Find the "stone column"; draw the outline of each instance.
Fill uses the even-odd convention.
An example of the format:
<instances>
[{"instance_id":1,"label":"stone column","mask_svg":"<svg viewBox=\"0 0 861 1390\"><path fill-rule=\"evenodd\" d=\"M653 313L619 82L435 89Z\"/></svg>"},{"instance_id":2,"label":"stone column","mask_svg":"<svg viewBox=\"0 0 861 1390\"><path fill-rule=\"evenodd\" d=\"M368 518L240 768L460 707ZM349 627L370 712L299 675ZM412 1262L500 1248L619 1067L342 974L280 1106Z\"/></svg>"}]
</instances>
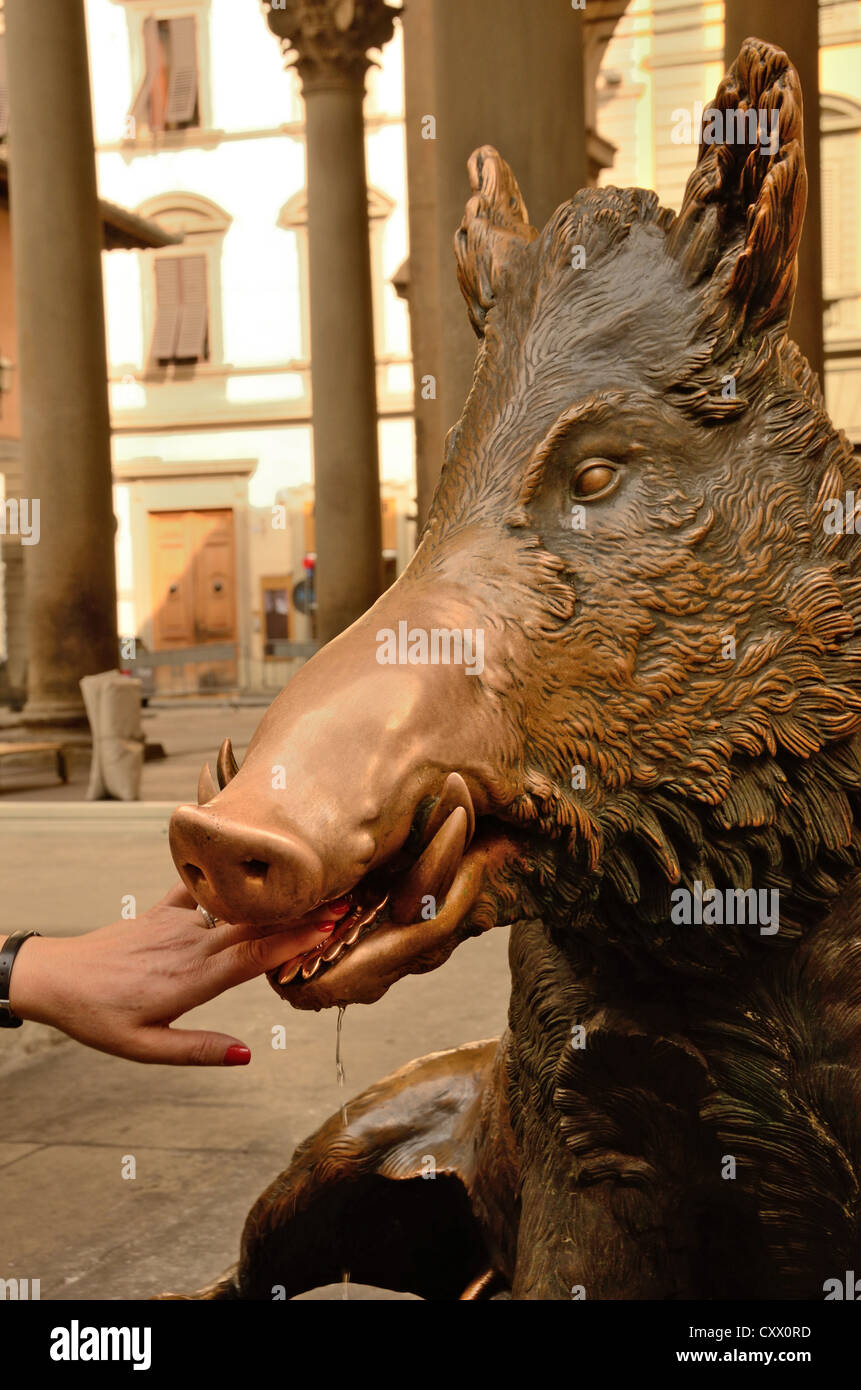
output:
<instances>
[{"instance_id":1,"label":"stone column","mask_svg":"<svg viewBox=\"0 0 861 1390\"><path fill-rule=\"evenodd\" d=\"M802 89L805 156L808 179L808 201L798 260L799 275L794 309L789 328L790 334L799 345L824 386L820 141L818 0L800 0L779 4L772 0L725 0L725 52L727 67L733 62L745 37L753 36L775 44L785 50L799 74Z\"/></svg>"},{"instance_id":2,"label":"stone column","mask_svg":"<svg viewBox=\"0 0 861 1390\"><path fill-rule=\"evenodd\" d=\"M4 0L9 101L10 210L18 327L24 491L39 502L40 539L24 547L27 602L28 692L24 723L87 727L78 681L85 675L116 667L118 658L110 438L101 256L101 222L97 197L88 59L83 0Z\"/></svg>"},{"instance_id":3,"label":"stone column","mask_svg":"<svg viewBox=\"0 0 861 1390\"><path fill-rule=\"evenodd\" d=\"M277 6L266 0L270 28L281 39L285 52L293 50L305 100L306 120L312 411L314 448L317 628L319 640L328 641L358 618L380 595L382 584L381 531L375 364L363 110L365 74L370 63L368 48L380 48L391 38L396 11L379 0L289 0Z\"/></svg>"},{"instance_id":4,"label":"stone column","mask_svg":"<svg viewBox=\"0 0 861 1390\"><path fill-rule=\"evenodd\" d=\"M470 193L466 164L473 149L487 142L497 147L517 176L531 220L539 229L561 203L587 183L582 12L566 0L541 0L540 5L519 0L408 0L404 12L406 110L410 248L408 292L414 365L419 526L426 518L442 463L445 435L460 415L471 384L477 345L456 280L453 240Z\"/></svg>"}]
</instances>

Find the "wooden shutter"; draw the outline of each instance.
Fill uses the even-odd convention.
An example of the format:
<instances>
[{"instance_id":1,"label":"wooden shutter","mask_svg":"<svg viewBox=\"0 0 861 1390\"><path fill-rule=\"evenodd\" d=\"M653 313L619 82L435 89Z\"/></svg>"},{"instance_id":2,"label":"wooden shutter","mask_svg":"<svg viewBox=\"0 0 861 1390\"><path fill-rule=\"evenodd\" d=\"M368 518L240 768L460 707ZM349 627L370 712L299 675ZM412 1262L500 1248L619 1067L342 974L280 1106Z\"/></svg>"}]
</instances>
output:
<instances>
[{"instance_id":1,"label":"wooden shutter","mask_svg":"<svg viewBox=\"0 0 861 1390\"><path fill-rule=\"evenodd\" d=\"M201 254L178 258L181 269L181 311L174 356L178 359L193 359L201 361L206 359L208 318L206 257Z\"/></svg>"},{"instance_id":2,"label":"wooden shutter","mask_svg":"<svg viewBox=\"0 0 861 1390\"><path fill-rule=\"evenodd\" d=\"M8 98L6 70L5 36L0 35L0 138L5 137L8 129Z\"/></svg>"},{"instance_id":3,"label":"wooden shutter","mask_svg":"<svg viewBox=\"0 0 861 1390\"><path fill-rule=\"evenodd\" d=\"M856 131L828 133L821 141L822 253L823 292L826 299L832 301L826 320L827 334L857 335L861 302L856 249L859 218L859 192L858 165L860 133Z\"/></svg>"},{"instance_id":4,"label":"wooden shutter","mask_svg":"<svg viewBox=\"0 0 861 1390\"><path fill-rule=\"evenodd\" d=\"M143 30L144 50L144 75L129 112L131 119L134 123L134 134L137 135L137 126L150 123L150 93L153 71L151 64L151 54L158 45L157 23L154 19L148 18L144 20Z\"/></svg>"},{"instance_id":5,"label":"wooden shutter","mask_svg":"<svg viewBox=\"0 0 861 1390\"><path fill-rule=\"evenodd\" d=\"M174 18L167 22L169 27L170 63L165 119L167 123L183 125L192 121L197 103L198 82L194 18Z\"/></svg>"},{"instance_id":6,"label":"wooden shutter","mask_svg":"<svg viewBox=\"0 0 861 1390\"><path fill-rule=\"evenodd\" d=\"M160 23L157 19L148 18L144 23L144 42L147 73L148 95L146 118L152 132L162 132L165 127L165 113L167 93L167 70Z\"/></svg>"},{"instance_id":7,"label":"wooden shutter","mask_svg":"<svg viewBox=\"0 0 861 1390\"><path fill-rule=\"evenodd\" d=\"M153 359L164 361L174 359L181 312L180 257L159 257L155 263L156 289L156 321L153 335L151 355Z\"/></svg>"},{"instance_id":8,"label":"wooden shutter","mask_svg":"<svg viewBox=\"0 0 861 1390\"><path fill-rule=\"evenodd\" d=\"M822 208L822 222L821 226L823 290L826 298L833 299L839 295L839 266L837 250L838 240L836 223L838 211L836 203L835 192L838 172L833 164L827 157L828 145L822 140L822 162L820 171Z\"/></svg>"}]
</instances>

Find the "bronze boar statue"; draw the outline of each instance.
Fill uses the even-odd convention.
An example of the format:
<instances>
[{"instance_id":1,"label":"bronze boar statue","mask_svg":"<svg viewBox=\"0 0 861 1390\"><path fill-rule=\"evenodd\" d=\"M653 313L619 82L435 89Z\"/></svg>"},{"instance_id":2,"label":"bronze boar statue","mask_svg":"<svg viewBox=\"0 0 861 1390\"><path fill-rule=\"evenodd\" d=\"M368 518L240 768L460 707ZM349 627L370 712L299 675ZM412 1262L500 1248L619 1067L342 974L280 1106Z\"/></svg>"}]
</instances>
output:
<instances>
[{"instance_id":1,"label":"bronze boar statue","mask_svg":"<svg viewBox=\"0 0 861 1390\"><path fill-rule=\"evenodd\" d=\"M322 944L285 963L272 982L296 1009L372 1003L402 976L439 967L464 939L510 923L511 1000L506 1035L417 1060L357 1098L306 1142L248 1216L238 1269L197 1296L270 1300L342 1278L437 1299L821 1299L826 1281L861 1265L861 940L856 892L861 864L861 574L852 503L861 475L846 438L829 421L816 378L787 334L806 195L800 84L784 52L750 38L715 95L725 138L704 140L678 216L643 189L582 189L537 233L511 171L490 146L470 158L471 195L455 244L459 279L480 344L473 388L448 444L431 516L410 566L367 614L302 668L267 712L240 770L223 748L217 789L205 769L198 806L179 808L171 825L172 852L184 882L209 913L264 930L296 924L338 899L340 923ZM779 138L760 141L761 116Z\"/></svg>"}]
</instances>

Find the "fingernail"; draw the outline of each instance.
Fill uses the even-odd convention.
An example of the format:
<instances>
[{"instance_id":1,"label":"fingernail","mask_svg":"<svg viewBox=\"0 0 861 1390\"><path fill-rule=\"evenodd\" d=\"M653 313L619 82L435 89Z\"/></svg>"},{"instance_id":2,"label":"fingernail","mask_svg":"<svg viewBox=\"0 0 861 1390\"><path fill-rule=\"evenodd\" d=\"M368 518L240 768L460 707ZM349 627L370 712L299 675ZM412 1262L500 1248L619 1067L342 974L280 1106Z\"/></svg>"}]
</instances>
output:
<instances>
[{"instance_id":1,"label":"fingernail","mask_svg":"<svg viewBox=\"0 0 861 1390\"><path fill-rule=\"evenodd\" d=\"M332 931L338 923L334 922L328 922L317 924L317 930L322 933L326 934Z\"/></svg>"},{"instance_id":2,"label":"fingernail","mask_svg":"<svg viewBox=\"0 0 861 1390\"><path fill-rule=\"evenodd\" d=\"M224 1055L223 1064L229 1066L247 1065L251 1059L251 1051L246 1045L234 1044L227 1049Z\"/></svg>"},{"instance_id":3,"label":"fingernail","mask_svg":"<svg viewBox=\"0 0 861 1390\"><path fill-rule=\"evenodd\" d=\"M346 897L328 904L329 910L338 916L342 916L350 910L350 902Z\"/></svg>"}]
</instances>

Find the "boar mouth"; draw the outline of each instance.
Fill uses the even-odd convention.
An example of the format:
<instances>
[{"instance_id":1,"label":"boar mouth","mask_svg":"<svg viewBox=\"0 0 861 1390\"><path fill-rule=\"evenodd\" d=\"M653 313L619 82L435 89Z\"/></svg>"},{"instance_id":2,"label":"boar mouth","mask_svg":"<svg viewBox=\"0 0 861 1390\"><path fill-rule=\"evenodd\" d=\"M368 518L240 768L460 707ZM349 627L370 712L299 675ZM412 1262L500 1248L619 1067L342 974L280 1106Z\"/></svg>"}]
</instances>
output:
<instances>
[{"instance_id":1,"label":"boar mouth","mask_svg":"<svg viewBox=\"0 0 861 1390\"><path fill-rule=\"evenodd\" d=\"M405 832L402 809L382 817L376 832L377 852L361 866L354 858L352 882L340 878L336 863L327 864L294 831L284 839L264 829L246 837L243 858L230 838L230 818L221 821L212 803L219 794L208 767L203 769L198 790L198 808L180 807L171 822L171 849L184 883L210 913L247 923L268 935L281 928L304 936L330 912L336 924L329 935L269 972L270 984L294 1007L313 1010L376 1001L401 976L433 970L464 940L501 923L503 910L516 906L512 872L524 848L501 820L484 808L478 828L472 797L463 776L450 771L438 793L423 796ZM227 739L217 758L218 788L226 793L239 769ZM297 918L289 910L289 897L295 885L295 865L304 876L303 916ZM279 853L287 844L289 873L279 880ZM226 865L228 892L218 881L218 865Z\"/></svg>"},{"instance_id":2,"label":"boar mouth","mask_svg":"<svg viewBox=\"0 0 861 1390\"><path fill-rule=\"evenodd\" d=\"M458 773L451 773L438 799L420 807L404 848L387 863L366 874L348 893L339 895L350 907L328 939L269 973L270 984L295 1008L317 1010L338 1005L375 1002L401 975L427 971L442 963L462 939L497 924L495 920L468 921L472 909L477 903L489 863L498 857L507 837L483 823L474 841L475 815L467 787Z\"/></svg>"},{"instance_id":3,"label":"boar mouth","mask_svg":"<svg viewBox=\"0 0 861 1390\"><path fill-rule=\"evenodd\" d=\"M392 918L392 891L386 893L382 872L367 876L348 896L352 908L327 941L269 973L270 982L279 994L295 1008L316 1010L353 1003L374 1003L397 980L407 974L427 972L442 964L461 941L497 925L499 919L480 901L488 867L501 858L500 851L511 846L504 835L482 834L459 863L452 883L432 917L401 925Z\"/></svg>"}]
</instances>

